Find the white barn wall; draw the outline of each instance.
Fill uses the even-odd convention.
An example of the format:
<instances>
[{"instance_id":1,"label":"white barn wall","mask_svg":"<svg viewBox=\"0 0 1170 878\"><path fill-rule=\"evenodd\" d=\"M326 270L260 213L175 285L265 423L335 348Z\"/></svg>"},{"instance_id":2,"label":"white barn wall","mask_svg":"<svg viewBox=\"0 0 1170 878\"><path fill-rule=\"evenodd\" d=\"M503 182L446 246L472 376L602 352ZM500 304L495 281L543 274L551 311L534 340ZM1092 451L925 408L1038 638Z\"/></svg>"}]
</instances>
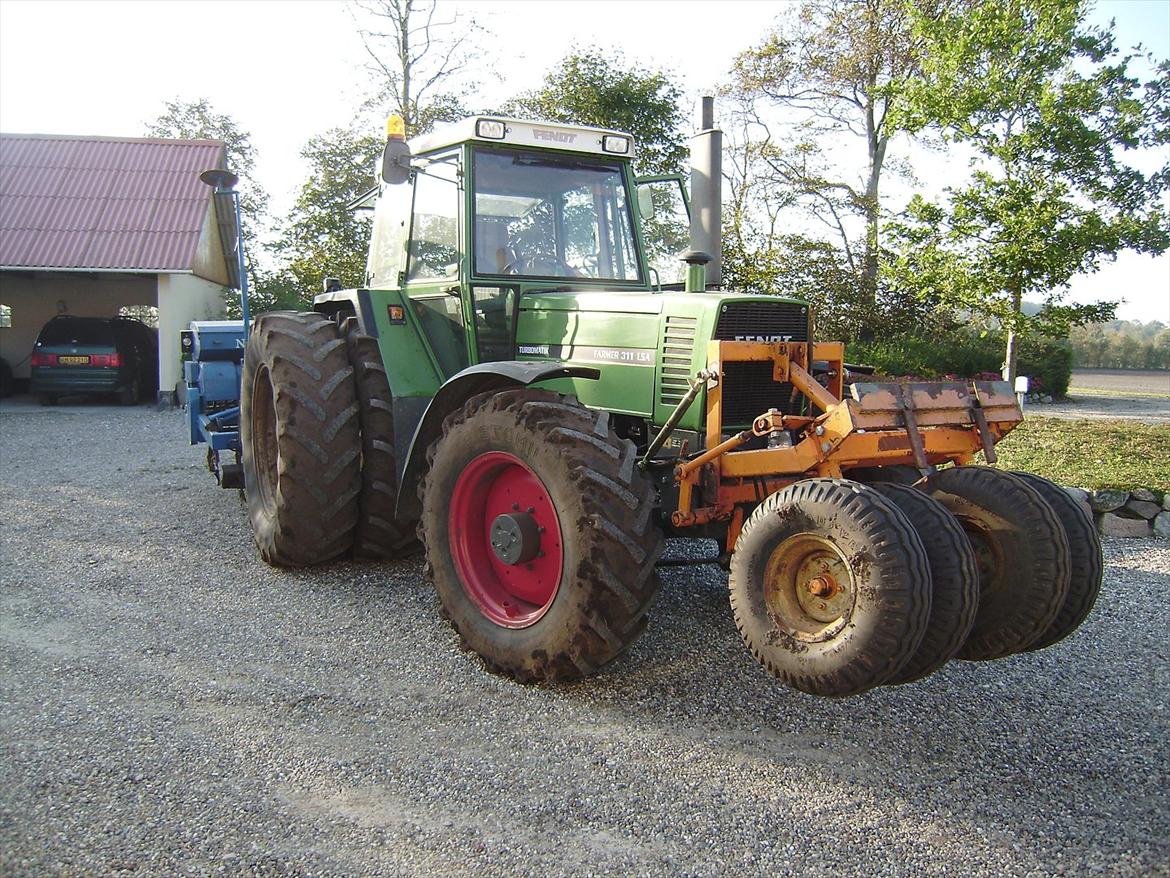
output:
<instances>
[{"instance_id":1,"label":"white barn wall","mask_svg":"<svg viewBox=\"0 0 1170 878\"><path fill-rule=\"evenodd\" d=\"M159 341L160 393L172 392L182 376L179 331L189 328L190 321L220 319L224 315L223 285L189 274L165 274L158 276Z\"/></svg>"}]
</instances>

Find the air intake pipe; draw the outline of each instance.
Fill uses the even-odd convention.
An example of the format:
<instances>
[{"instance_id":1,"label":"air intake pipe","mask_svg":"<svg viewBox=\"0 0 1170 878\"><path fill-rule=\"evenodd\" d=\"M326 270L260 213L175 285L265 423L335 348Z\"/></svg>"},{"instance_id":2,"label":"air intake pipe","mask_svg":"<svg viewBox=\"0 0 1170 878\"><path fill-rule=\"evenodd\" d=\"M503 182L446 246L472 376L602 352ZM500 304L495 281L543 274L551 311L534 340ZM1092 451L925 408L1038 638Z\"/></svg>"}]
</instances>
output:
<instances>
[{"instance_id":1,"label":"air intake pipe","mask_svg":"<svg viewBox=\"0 0 1170 878\"><path fill-rule=\"evenodd\" d=\"M714 98L705 95L701 100L701 130L691 138L691 169L690 182L691 204L690 250L710 255L710 260L706 268L706 288L718 287L721 282L721 203L722 175L721 171L722 131L714 127Z\"/></svg>"}]
</instances>

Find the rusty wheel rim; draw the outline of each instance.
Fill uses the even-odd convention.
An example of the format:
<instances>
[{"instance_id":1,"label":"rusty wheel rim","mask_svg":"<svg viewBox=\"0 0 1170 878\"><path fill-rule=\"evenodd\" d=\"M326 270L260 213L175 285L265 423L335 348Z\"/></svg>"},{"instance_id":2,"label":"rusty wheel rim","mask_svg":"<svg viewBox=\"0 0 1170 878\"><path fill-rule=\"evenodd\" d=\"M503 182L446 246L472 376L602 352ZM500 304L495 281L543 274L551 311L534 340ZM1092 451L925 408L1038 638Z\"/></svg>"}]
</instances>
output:
<instances>
[{"instance_id":1,"label":"rusty wheel rim","mask_svg":"<svg viewBox=\"0 0 1170 878\"><path fill-rule=\"evenodd\" d=\"M778 629L799 640L813 642L831 639L845 627L851 618L857 595L856 577L846 558L833 542L816 534L802 533L785 538L769 556L764 575L764 600L769 615Z\"/></svg>"}]
</instances>

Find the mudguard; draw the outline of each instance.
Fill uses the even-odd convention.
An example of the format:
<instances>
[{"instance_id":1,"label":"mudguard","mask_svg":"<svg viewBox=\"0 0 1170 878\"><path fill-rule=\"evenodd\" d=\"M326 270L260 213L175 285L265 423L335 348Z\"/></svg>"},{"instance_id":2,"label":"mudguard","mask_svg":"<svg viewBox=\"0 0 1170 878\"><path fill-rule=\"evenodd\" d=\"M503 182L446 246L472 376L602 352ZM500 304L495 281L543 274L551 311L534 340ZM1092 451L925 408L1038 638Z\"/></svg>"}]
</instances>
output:
<instances>
[{"instance_id":1,"label":"mudguard","mask_svg":"<svg viewBox=\"0 0 1170 878\"><path fill-rule=\"evenodd\" d=\"M411 417L410 406L403 406L400 413L399 400L395 399L395 448L399 469L396 518L400 520L416 520L421 513L421 503L417 495L418 480L425 462L426 449L441 433L442 422L449 414L462 406L470 397L483 392L527 386L541 381L566 378L598 379L601 373L598 368L560 365L545 362L497 361L474 365L454 375L440 387L419 418L408 447L404 447L403 437L409 434Z\"/></svg>"}]
</instances>

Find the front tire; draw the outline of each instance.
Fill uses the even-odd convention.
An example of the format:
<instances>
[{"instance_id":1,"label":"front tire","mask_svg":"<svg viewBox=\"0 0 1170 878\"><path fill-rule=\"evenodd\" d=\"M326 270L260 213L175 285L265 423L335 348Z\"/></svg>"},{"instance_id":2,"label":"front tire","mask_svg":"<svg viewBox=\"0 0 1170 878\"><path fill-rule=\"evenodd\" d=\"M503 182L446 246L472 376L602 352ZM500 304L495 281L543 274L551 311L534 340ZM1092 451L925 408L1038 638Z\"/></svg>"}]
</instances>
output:
<instances>
[{"instance_id":1,"label":"front tire","mask_svg":"<svg viewBox=\"0 0 1170 878\"><path fill-rule=\"evenodd\" d=\"M636 469L636 447L613 432L607 413L588 410L571 399L544 390L518 389L479 395L445 421L442 436L429 452L429 469L420 491L423 504L422 527L428 565L444 614L467 648L477 653L492 670L524 682L567 681L589 675L623 651L640 634L659 585L654 566L663 549L663 536L653 521L653 485Z\"/></svg>"},{"instance_id":2,"label":"front tire","mask_svg":"<svg viewBox=\"0 0 1170 878\"><path fill-rule=\"evenodd\" d=\"M241 394L240 434L246 501L256 544L264 561L279 566L303 566L327 561L349 550L357 517L357 497L360 487L358 408L345 340L339 336L336 324L317 313L269 312L256 319L246 346Z\"/></svg>"},{"instance_id":3,"label":"front tire","mask_svg":"<svg viewBox=\"0 0 1170 878\"><path fill-rule=\"evenodd\" d=\"M892 679L913 656L924 636L930 609L930 572L926 552L909 519L892 503L873 489L851 481L819 478L800 481L769 496L748 519L735 545L729 581L731 603L739 633L750 651L771 674L804 693L838 697L858 694Z\"/></svg>"}]
</instances>

